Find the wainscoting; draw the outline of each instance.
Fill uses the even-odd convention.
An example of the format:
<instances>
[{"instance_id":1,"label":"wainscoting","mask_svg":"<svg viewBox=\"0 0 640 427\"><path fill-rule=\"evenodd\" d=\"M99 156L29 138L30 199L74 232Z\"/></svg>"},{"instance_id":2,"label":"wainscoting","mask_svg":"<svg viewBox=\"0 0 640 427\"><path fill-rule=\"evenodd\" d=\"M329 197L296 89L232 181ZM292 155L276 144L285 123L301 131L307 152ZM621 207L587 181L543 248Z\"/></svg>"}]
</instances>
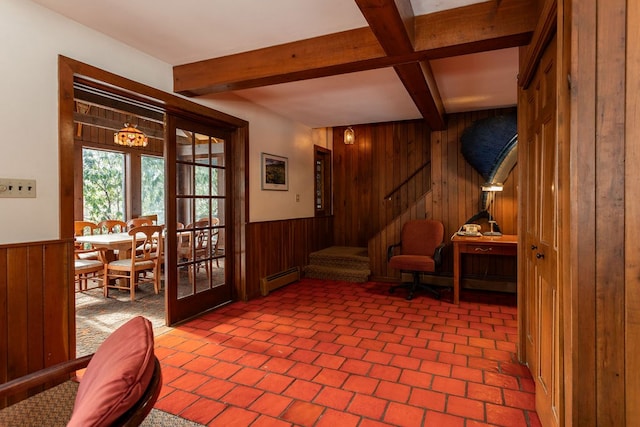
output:
<instances>
[{"instance_id":1,"label":"wainscoting","mask_svg":"<svg viewBox=\"0 0 640 427\"><path fill-rule=\"evenodd\" d=\"M251 223L247 225L247 275L246 290L247 300L261 296L260 283L261 278L298 266L302 267L308 263L310 253L324 248L333 245L332 217L307 218Z\"/></svg>"},{"instance_id":2,"label":"wainscoting","mask_svg":"<svg viewBox=\"0 0 640 427\"><path fill-rule=\"evenodd\" d=\"M73 241L69 240L0 245L0 384L29 373L75 357L75 319L73 287L73 266L71 262L73 255ZM0 400L0 407L4 407L9 402Z\"/></svg>"}]
</instances>

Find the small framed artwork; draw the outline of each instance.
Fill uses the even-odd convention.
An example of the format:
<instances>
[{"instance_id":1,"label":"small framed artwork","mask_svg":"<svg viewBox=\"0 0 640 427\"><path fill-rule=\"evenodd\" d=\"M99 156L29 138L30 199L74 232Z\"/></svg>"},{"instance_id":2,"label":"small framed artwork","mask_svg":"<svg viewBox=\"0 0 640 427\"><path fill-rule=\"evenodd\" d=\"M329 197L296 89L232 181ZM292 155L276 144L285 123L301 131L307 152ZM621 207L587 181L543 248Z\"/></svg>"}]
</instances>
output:
<instances>
[{"instance_id":1,"label":"small framed artwork","mask_svg":"<svg viewBox=\"0 0 640 427\"><path fill-rule=\"evenodd\" d=\"M288 158L265 153L262 153L261 164L262 168L262 190L275 190L288 191Z\"/></svg>"}]
</instances>

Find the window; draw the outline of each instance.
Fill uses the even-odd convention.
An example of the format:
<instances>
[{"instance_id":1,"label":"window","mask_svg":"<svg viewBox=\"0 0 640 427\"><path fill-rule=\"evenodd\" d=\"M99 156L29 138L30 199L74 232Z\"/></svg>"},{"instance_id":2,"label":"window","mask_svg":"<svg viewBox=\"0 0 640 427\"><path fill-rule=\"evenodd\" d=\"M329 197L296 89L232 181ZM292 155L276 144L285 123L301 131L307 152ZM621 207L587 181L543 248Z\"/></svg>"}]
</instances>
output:
<instances>
[{"instance_id":1,"label":"window","mask_svg":"<svg viewBox=\"0 0 640 427\"><path fill-rule=\"evenodd\" d=\"M315 216L323 216L330 215L332 210L331 207L331 151L315 145L314 156L314 192Z\"/></svg>"},{"instance_id":2,"label":"window","mask_svg":"<svg viewBox=\"0 0 640 427\"><path fill-rule=\"evenodd\" d=\"M86 221L98 222L105 219L125 220L125 161L123 153L84 148L82 152L83 172L83 192L84 203L83 216Z\"/></svg>"},{"instance_id":3,"label":"window","mask_svg":"<svg viewBox=\"0 0 640 427\"><path fill-rule=\"evenodd\" d=\"M165 163L163 158L159 157L142 155L141 158L141 215L158 215L158 224L165 224L165 196L164 192L165 188Z\"/></svg>"}]
</instances>

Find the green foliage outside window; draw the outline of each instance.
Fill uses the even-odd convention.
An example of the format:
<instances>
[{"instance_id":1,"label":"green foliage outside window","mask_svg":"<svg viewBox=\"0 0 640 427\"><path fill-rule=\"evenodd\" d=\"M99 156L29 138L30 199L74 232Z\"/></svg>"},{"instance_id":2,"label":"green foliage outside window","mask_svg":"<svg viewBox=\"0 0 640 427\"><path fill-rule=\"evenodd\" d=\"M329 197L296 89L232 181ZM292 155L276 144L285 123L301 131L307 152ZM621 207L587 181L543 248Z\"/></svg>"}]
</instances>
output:
<instances>
[{"instance_id":1,"label":"green foliage outside window","mask_svg":"<svg viewBox=\"0 0 640 427\"><path fill-rule=\"evenodd\" d=\"M158 224L165 224L165 196L164 191L165 187L164 176L164 159L160 157L141 156L141 196L142 198L141 203L142 215L149 215L158 214Z\"/></svg>"},{"instance_id":2,"label":"green foliage outside window","mask_svg":"<svg viewBox=\"0 0 640 427\"><path fill-rule=\"evenodd\" d=\"M125 193L124 180L124 155L120 153L90 149L83 149L83 179L84 219L88 221L97 222L107 219L115 219L124 220L124 197Z\"/></svg>"}]
</instances>

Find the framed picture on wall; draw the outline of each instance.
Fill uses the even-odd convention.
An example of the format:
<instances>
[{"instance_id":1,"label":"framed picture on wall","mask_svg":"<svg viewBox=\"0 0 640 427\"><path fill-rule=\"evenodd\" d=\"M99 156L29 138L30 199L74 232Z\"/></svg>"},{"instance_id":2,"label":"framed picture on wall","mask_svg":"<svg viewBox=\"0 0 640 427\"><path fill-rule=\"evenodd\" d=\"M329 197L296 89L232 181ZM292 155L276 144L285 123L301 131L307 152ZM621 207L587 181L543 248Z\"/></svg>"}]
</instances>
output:
<instances>
[{"instance_id":1,"label":"framed picture on wall","mask_svg":"<svg viewBox=\"0 0 640 427\"><path fill-rule=\"evenodd\" d=\"M273 190L288 191L288 158L265 153L261 153L262 188L264 190Z\"/></svg>"}]
</instances>

